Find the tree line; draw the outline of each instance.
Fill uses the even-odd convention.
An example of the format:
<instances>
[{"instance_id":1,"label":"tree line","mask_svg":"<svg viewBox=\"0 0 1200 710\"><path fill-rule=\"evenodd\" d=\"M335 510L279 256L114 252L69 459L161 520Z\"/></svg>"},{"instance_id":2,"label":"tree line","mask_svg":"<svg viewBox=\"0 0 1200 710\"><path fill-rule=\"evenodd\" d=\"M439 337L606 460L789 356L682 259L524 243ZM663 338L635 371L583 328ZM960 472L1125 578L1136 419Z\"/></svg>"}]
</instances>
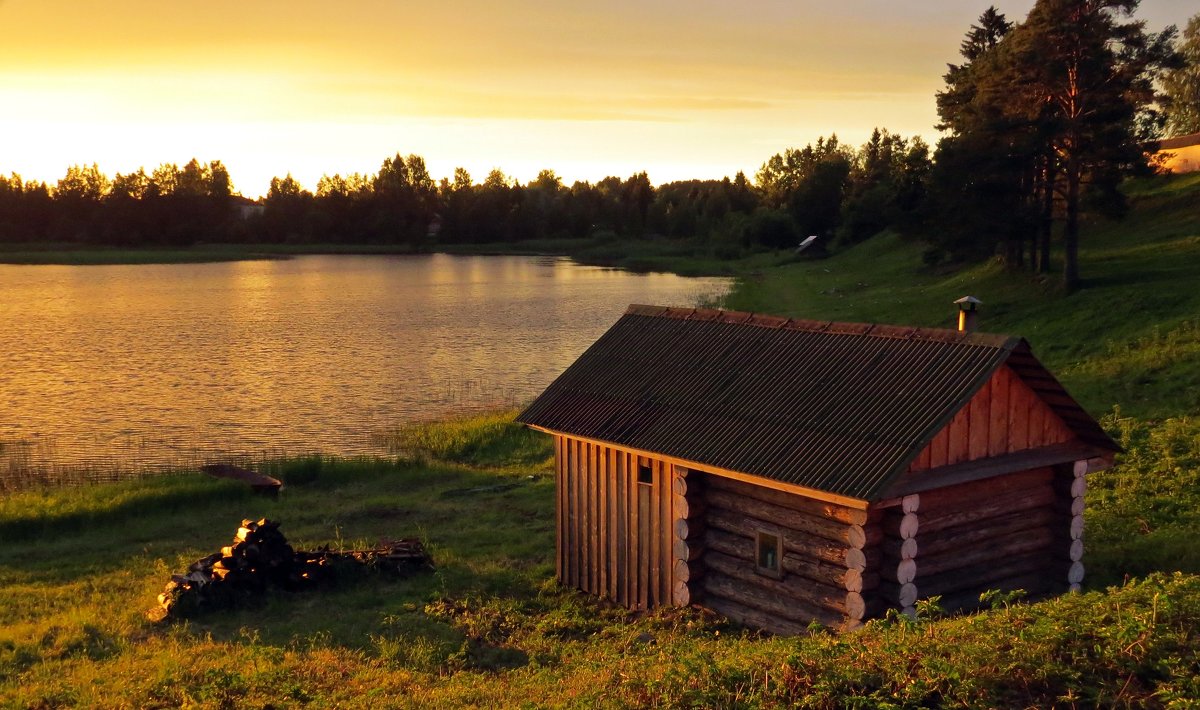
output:
<instances>
[{"instance_id":1,"label":"tree line","mask_svg":"<svg viewBox=\"0 0 1200 710\"><path fill-rule=\"evenodd\" d=\"M237 195L221 162L170 164L108 178L95 166L74 166L55 185L0 176L0 243L42 242L121 246L185 246L198 242L392 244L420 249L442 244L493 243L606 235L628 239L682 239L721 258L736 258L752 250L793 248L809 234L819 237L810 254L850 245L889 229L925 243L927 263L997 257L1012 267L1048 273L1056 256L1066 288L1077 287L1080 222L1088 212L1119 218L1126 206L1119 185L1127 176L1145 171L1157 136L1200 132L1200 14L1177 36L1174 27L1153 34L1134 18L1137 0L1038 0L1023 22L1012 22L992 6L968 30L936 100L942 136L935 147L878 128L862 146L847 146L834 135L769 157L751 180L741 172L731 179L677 181L654 187L645 173L567 185L550 169L523 184L494 169L478 183L463 167L436 181L419 155L384 159L378 173L324 176L311 193L290 176L273 179L265 198L252 202Z\"/></svg>"},{"instance_id":2,"label":"tree line","mask_svg":"<svg viewBox=\"0 0 1200 710\"><path fill-rule=\"evenodd\" d=\"M289 175L272 179L267 195L255 202L236 195L223 163L193 160L182 167L170 164L109 178L96 166L73 166L55 185L0 176L0 243L75 243L102 246L186 246L201 242L359 244L405 245L417 248L439 244L510 243L537 239L577 238L608 234L625 239L687 239L708 245L722 258L735 258L750 250L792 248L808 233L855 242L901 221L918 201L930 165L928 148L920 138L904 139L881 128L859 149L844 146L835 135L800 150L789 150L768 160L753 183L741 172L731 179L678 181L654 186L645 172L567 185L550 169L524 184L494 169L479 183L462 167L450 177L434 181L420 155L398 155L385 159L377 173L323 176L311 192Z\"/></svg>"}]
</instances>

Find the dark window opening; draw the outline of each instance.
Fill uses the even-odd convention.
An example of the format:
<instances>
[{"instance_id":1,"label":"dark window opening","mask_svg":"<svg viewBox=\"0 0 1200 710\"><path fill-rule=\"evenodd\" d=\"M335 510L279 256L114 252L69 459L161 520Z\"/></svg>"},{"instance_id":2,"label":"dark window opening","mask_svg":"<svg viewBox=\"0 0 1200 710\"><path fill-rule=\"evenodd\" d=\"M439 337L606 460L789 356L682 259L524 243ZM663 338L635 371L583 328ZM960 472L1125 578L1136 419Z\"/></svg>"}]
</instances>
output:
<instances>
[{"instance_id":1,"label":"dark window opening","mask_svg":"<svg viewBox=\"0 0 1200 710\"><path fill-rule=\"evenodd\" d=\"M651 465L647 462L638 461L638 483L642 484L653 485L653 471Z\"/></svg>"},{"instance_id":2,"label":"dark window opening","mask_svg":"<svg viewBox=\"0 0 1200 710\"><path fill-rule=\"evenodd\" d=\"M758 573L777 578L782 578L782 537L776 534L759 531L756 535L756 569Z\"/></svg>"}]
</instances>

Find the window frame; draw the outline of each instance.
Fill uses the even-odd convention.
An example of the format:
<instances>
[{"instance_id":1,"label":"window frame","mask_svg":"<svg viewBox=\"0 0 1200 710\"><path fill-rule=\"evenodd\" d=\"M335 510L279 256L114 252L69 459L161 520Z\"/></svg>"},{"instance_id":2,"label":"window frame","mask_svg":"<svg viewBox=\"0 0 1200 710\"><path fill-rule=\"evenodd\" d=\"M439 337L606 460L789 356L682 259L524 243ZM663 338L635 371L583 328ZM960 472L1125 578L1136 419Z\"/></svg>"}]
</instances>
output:
<instances>
[{"instance_id":1,"label":"window frame","mask_svg":"<svg viewBox=\"0 0 1200 710\"><path fill-rule=\"evenodd\" d=\"M646 457L637 457L637 465L636 477L639 485L653 486L654 482L654 478L653 461ZM645 472L645 478L643 475Z\"/></svg>"},{"instance_id":2,"label":"window frame","mask_svg":"<svg viewBox=\"0 0 1200 710\"><path fill-rule=\"evenodd\" d=\"M755 533L754 560L755 570L757 574L778 580L783 578L784 574L783 567L783 537L779 530L756 529ZM775 563L773 568L763 565L763 552L771 543L764 538L774 538L773 549Z\"/></svg>"}]
</instances>

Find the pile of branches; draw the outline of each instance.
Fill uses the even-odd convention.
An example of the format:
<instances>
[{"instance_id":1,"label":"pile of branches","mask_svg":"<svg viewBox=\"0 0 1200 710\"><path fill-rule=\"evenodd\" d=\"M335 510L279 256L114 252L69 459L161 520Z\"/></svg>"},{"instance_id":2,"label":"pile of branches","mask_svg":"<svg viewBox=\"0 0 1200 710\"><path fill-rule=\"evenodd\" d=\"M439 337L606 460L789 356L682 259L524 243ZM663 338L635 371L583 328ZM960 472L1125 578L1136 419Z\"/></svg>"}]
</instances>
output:
<instances>
[{"instance_id":1,"label":"pile of branches","mask_svg":"<svg viewBox=\"0 0 1200 710\"><path fill-rule=\"evenodd\" d=\"M279 524L264 518L257 521L243 520L231 545L190 565L186 573L173 575L158 599L159 607L151 613L157 619L184 618L219 609L229 609L257 598L272 588L290 591L301 591L332 584L343 578L367 571L404 575L423 569L433 570L432 560L419 540L409 539L381 542L375 549L336 551L327 546L311 551L295 551L279 530Z\"/></svg>"}]
</instances>

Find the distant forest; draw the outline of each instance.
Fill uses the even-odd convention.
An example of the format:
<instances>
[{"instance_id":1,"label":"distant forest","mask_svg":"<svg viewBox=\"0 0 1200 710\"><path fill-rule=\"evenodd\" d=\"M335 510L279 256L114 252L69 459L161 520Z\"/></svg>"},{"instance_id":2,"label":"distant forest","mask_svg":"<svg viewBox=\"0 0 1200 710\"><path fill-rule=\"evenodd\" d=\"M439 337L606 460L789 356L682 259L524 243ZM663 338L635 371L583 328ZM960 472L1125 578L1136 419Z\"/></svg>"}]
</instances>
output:
<instances>
[{"instance_id":1,"label":"distant forest","mask_svg":"<svg viewBox=\"0 0 1200 710\"><path fill-rule=\"evenodd\" d=\"M1126 176L1152 171L1146 160L1165 129L1176 134L1200 131L1200 14L1179 37L1173 26L1155 35L1132 18L1137 2L1110 0L1039 0L1023 22L1013 23L991 7L965 33L958 64L950 64L936 98L942 136L936 147L878 128L862 146L848 146L833 136L769 157L755 176L651 184L646 173L566 185L549 169L523 185L495 169L479 183L464 169L435 182L420 155L388 157L375 175L324 176L311 193L289 176L272 179L268 194L257 202L238 196L222 162L170 164L108 178L96 165L71 167L55 185L0 175L0 244L76 244L119 247L177 247L205 243L389 244L420 250L443 244L511 243L537 239L603 237L636 240L686 240L722 259L736 259L756 250L794 249L808 235L818 235L813 255L852 244L889 229L925 243L928 264L996 257L1013 266L1049 272L1053 241L1059 240L1064 284L1072 289L1078 281L1077 250L1081 214L1089 211L1119 218L1126 204L1117 187Z\"/></svg>"},{"instance_id":2,"label":"distant forest","mask_svg":"<svg viewBox=\"0 0 1200 710\"><path fill-rule=\"evenodd\" d=\"M451 179L433 180L421 155L397 156L384 160L377 174L325 175L311 193L290 176L272 179L267 195L258 202L237 196L222 162L161 165L148 175L144 170L109 178L96 166L73 166L55 186L0 175L0 241L11 243L51 242L126 247L180 247L202 242L267 243L392 244L421 248L442 244L507 243L550 238L578 238L607 234L626 239L699 239L726 258L737 258L747 250L794 248L804 234L859 240L892 225L907 224L920 204L931 163L929 149L918 137L910 140L878 130L870 141L857 150L841 145L835 137L770 158L753 183L740 172L733 179L680 181L653 187L646 173L566 185L549 169L524 185L493 169L480 183L459 167Z\"/></svg>"}]
</instances>

